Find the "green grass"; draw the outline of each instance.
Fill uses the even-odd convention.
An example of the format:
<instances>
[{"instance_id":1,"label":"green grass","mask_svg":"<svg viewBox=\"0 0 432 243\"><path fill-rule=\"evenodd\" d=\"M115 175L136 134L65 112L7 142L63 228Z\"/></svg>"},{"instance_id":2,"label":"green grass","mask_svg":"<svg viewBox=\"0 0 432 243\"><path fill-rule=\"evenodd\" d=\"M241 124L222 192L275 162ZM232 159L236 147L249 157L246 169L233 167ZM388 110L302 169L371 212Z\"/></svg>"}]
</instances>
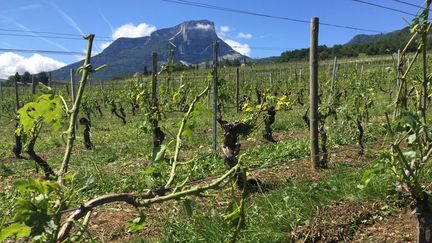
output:
<instances>
[{"instance_id":1,"label":"green grass","mask_svg":"<svg viewBox=\"0 0 432 243\"><path fill-rule=\"evenodd\" d=\"M364 191L356 188L361 180L365 168L350 169L343 166L331 168L331 174L315 182L307 181L292 181L282 187L260 195L256 199L248 201L246 212L247 227L241 232L239 242L290 242L290 232L297 226L308 222L319 208L337 201L349 201L379 199L384 199L393 186L389 177L384 177L371 183ZM220 212L213 206L204 206L206 210L196 210L194 216L189 218L181 211L167 219L161 242L224 242L228 237Z\"/></svg>"},{"instance_id":2,"label":"green grass","mask_svg":"<svg viewBox=\"0 0 432 243\"><path fill-rule=\"evenodd\" d=\"M168 161L151 167L150 157L152 150L151 134L144 134L140 128L145 120L142 112L132 116L126 99L129 80L122 80L126 83L115 87L107 84L104 91L119 96L127 112L127 124L123 125L119 119L109 113L109 106L103 107L104 117L93 114L92 121L92 141L96 148L92 151L84 150L82 143L82 127L79 128L70 165L70 171L76 174L76 188L87 187L79 196L79 203L100 195L115 192L142 192L147 189L157 187L163 184L168 176L169 166ZM366 168L357 168L347 165L331 166L329 174L314 182L306 180L292 180L262 194L258 193L247 205L247 227L241 233L240 242L285 242L290 241L289 233L293 228L310 220L316 212L317 208L338 201L348 200L381 199L387 195L389 188L393 187L388 177L379 178L370 183L366 190L359 190L356 186L362 181L362 174ZM301 117L308 107L306 63L291 63L289 67L285 64L261 65L243 68L241 72L241 95L245 94L255 101L255 87L266 88L278 93L291 92L292 110L278 112L273 127L275 135L279 135L283 138L277 144L262 142L262 127L256 130L247 138L241 138L243 156L242 161L246 167L271 166L283 162L288 163L292 160L304 158L309 155L309 133ZM163 233L158 240L162 242L221 242L227 239L227 233L221 215L222 211L211 200L210 203L195 202L193 217L189 217L181 210L172 209L159 219L164 222ZM390 111L387 94L378 90L377 84L391 87L395 75L392 71L381 78L381 68L374 63L363 63L365 72L363 76L358 75L358 68L350 64L341 67L336 86L341 90L351 91L351 82L361 78L366 86L376 89L375 102L370 112L371 120L365 127L366 146L382 139L386 133L383 127L383 111ZM0 219L10 214L15 202L16 192L13 187L13 182L22 179L41 177L42 172L36 173L34 162L26 160L12 161L12 153L14 124L13 120L0 116L0 157L6 163L0 163ZM184 139L181 154L182 162L195 157L196 167L191 176L192 181L222 174L226 170L222 157L212 154L211 113L207 110L190 122L193 128L192 137ZM60 132L43 129L35 148L36 152L44 158L57 171L64 155L64 137L62 133L66 128L66 124ZM334 124L332 119L326 123L329 139L329 152L342 146L356 144L357 131L355 125L350 123L343 123L344 117ZM167 134L164 144L167 144L175 138L183 112L168 112L160 123ZM184 80L191 88L192 95L201 91L206 84L201 77L195 79L191 76L205 76L209 70L192 70L184 75ZM233 106L234 88L233 69L221 69L220 76L226 78L228 82L226 88L229 99L229 107ZM326 95L330 78L328 62L320 66L320 86ZM242 119L246 115L236 113L233 108L226 108L222 117L230 121ZM188 165L179 169L178 181L184 179L191 169ZM299 89L304 89L304 106L300 106L295 99ZM0 101L0 107L7 107L9 115L13 102L13 98ZM95 88L86 91L89 96L100 96L102 92ZM268 72L272 72L274 87L268 87ZM174 142L168 146L168 156L172 157L174 149ZM218 152L223 136L218 125ZM297 76L299 69L304 70L301 81ZM207 97L204 97L200 107L206 107ZM350 102L349 93L342 102ZM23 94L23 98L28 100L31 96ZM227 204L222 197L221 204ZM8 89L9 97L13 89Z\"/></svg>"}]
</instances>

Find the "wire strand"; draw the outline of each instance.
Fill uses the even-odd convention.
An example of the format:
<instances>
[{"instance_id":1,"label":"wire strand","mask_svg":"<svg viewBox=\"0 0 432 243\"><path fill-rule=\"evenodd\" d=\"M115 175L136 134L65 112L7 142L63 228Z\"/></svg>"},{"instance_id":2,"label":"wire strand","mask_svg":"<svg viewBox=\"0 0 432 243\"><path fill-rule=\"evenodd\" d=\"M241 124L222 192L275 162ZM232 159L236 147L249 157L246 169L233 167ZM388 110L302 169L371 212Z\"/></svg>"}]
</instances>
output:
<instances>
[{"instance_id":1,"label":"wire strand","mask_svg":"<svg viewBox=\"0 0 432 243\"><path fill-rule=\"evenodd\" d=\"M81 40L83 39L83 36L78 34L65 33L57 32L42 31L24 30L12 29L0 28L0 31L9 32L27 33L40 34L44 34L60 36L66 36L78 38ZM96 36L95 39L113 40L112 39L111 37L101 36ZM43 37L47 37L45 36L40 36ZM34 36L36 35L32 35L30 36Z\"/></svg>"},{"instance_id":2,"label":"wire strand","mask_svg":"<svg viewBox=\"0 0 432 243\"><path fill-rule=\"evenodd\" d=\"M287 17L279 16L243 10L223 7L207 4L196 2L184 0L161 0L161 1L178 4L183 5L198 7L228 12L238 13L243 14L255 16L282 20L299 23L310 24L310 21L306 20L299 19ZM383 31L376 30L345 25L334 24L332 23L320 22L320 25L338 28L348 29L352 30L369 32L376 33L383 33Z\"/></svg>"},{"instance_id":3,"label":"wire strand","mask_svg":"<svg viewBox=\"0 0 432 243\"><path fill-rule=\"evenodd\" d=\"M424 11L425 7L411 3L405 1L399 0L392 0L392 1L403 4L414 7L421 9L423 9Z\"/></svg>"},{"instance_id":4,"label":"wire strand","mask_svg":"<svg viewBox=\"0 0 432 243\"><path fill-rule=\"evenodd\" d=\"M47 50L41 50L23 49L16 49L0 48L0 52L10 52L29 53L37 53L50 54L69 55L76 55L85 56L86 54L82 52L69 51L65 51Z\"/></svg>"},{"instance_id":5,"label":"wire strand","mask_svg":"<svg viewBox=\"0 0 432 243\"><path fill-rule=\"evenodd\" d=\"M369 2L361 0L352 0L352 1L367 5L373 6L376 7L383 9L389 10L395 12L401 13L415 17L418 15L414 14L404 11L394 8L381 5L374 3Z\"/></svg>"}]
</instances>

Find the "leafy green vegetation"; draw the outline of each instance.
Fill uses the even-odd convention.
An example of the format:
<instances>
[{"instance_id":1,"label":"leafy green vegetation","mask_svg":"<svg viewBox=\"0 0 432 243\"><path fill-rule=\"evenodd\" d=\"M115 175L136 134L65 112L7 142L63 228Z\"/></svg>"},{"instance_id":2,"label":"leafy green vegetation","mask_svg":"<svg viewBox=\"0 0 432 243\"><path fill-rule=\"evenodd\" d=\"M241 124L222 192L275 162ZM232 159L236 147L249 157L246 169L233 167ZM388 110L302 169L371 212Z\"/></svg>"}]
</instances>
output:
<instances>
[{"instance_id":1,"label":"leafy green vegetation","mask_svg":"<svg viewBox=\"0 0 432 243\"><path fill-rule=\"evenodd\" d=\"M98 241L221 242L284 242L292 240L290 233L300 226L306 226L325 208L344 202L375 200L390 206L402 196L396 192L395 181L402 187L409 187L410 199L416 202L427 199L430 165L429 157L431 134L428 128L427 100L429 79L422 62L413 62L411 66L394 70L392 61L377 58L372 61L339 59L340 69L334 68L337 77L332 75L330 62L323 62L319 65L321 133L320 147L325 146L328 168L315 171L310 168L307 86L304 63L298 62L287 68L285 64L255 64L238 67L240 79L236 85L237 64L228 64L219 70L217 117L219 122L216 154L212 149L212 92L209 88L215 74L203 69L176 70L174 62L168 61L160 73L151 76L138 75L97 85L85 83L96 70L89 63L81 68L82 79L76 101L72 104L70 94L63 86L55 86L46 94L40 88L35 96L25 87L19 90L22 107L16 114L12 88L5 88L5 99L0 100L1 117L0 144L0 186L5 189L0 193L0 240L22 238L39 242L94 240ZM15 131L21 131L30 138L39 137L33 147L56 173L42 181L38 167L30 159L11 157ZM420 20L410 28L422 36L431 24ZM399 75L401 83L395 84L394 79L402 71L417 74L412 76ZM76 127L77 119L88 120L87 127ZM90 136L94 146L88 148L83 140ZM237 104L235 94L238 86L241 101ZM390 122L389 113L395 111L394 118ZM418 41L418 54L424 50ZM115 228L117 235L106 235ZM67 131L61 133L52 127ZM88 46L91 52L91 35Z\"/></svg>"},{"instance_id":2,"label":"leafy green vegetation","mask_svg":"<svg viewBox=\"0 0 432 243\"><path fill-rule=\"evenodd\" d=\"M319 57L322 60L330 59L335 56L340 57L359 57L363 55L371 56L380 55L390 55L396 52L404 46L408 41L411 36L410 28L406 26L406 28L385 34L369 35L360 35L356 36L349 42L343 45L335 45L332 47L328 47L324 45L318 47ZM309 54L309 48L305 48L297 50L286 51L281 54L278 61L283 62L299 60L308 60ZM417 47L414 45L409 45L407 51L411 52L415 52ZM428 43L428 49L431 49L432 44Z\"/></svg>"}]
</instances>

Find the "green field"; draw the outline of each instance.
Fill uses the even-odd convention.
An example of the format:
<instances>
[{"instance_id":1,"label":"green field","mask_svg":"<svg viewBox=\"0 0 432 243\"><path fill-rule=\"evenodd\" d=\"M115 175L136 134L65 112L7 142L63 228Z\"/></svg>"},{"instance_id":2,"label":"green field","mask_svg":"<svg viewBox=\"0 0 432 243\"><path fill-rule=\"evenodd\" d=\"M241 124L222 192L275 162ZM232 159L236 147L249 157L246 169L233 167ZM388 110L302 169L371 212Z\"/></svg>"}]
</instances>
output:
<instances>
[{"instance_id":1,"label":"green field","mask_svg":"<svg viewBox=\"0 0 432 243\"><path fill-rule=\"evenodd\" d=\"M393 115L398 87L395 80L397 75L392 59L386 58L340 59L336 77L332 83L333 60L321 62L319 68L319 84L321 93L320 116L325 117L320 127L325 128L328 154L328 168L313 170L310 163L309 130L303 118L309 106L309 71L307 62L267 64L252 64L239 68L239 95L250 99L243 103L243 111L236 112L236 68L222 66L219 70L219 117L230 122L241 121L252 126L248 133L240 136L240 163L249 178L253 178L257 184L242 192L233 181L226 181L219 188L175 197L139 206L138 210L125 203L116 202L94 208L84 221L74 222L70 240L114 242L134 241L139 242L220 242L234 240L241 242L288 242L292 240L325 241L409 241L415 238L415 223L412 219L406 224L411 230L386 237L383 229L378 233L371 231L367 226L379 224L389 218L403 215L403 209L410 201L395 191L396 174L391 172L397 167L387 157L394 139L388 132L385 114ZM22 158L16 158L12 152L16 122L14 87L4 87L0 110L0 236L14 224L38 217L25 240L53 241L69 213L95 197L113 193L130 193L145 201L141 196L166 184L177 152L178 158L174 180L168 192L152 198L158 199L211 183L227 172L223 157L222 146L224 136L221 126L217 125L217 152L212 152L212 89L198 100L181 133L181 148L176 144L177 134L182 120L195 97L208 86L212 87L211 68L172 73L168 87L168 73L158 74L158 125L165 134L164 146L166 150L158 160L153 157L162 149L154 150L149 114L154 111L149 105L151 89L151 77L136 76L103 83L93 80L85 89L78 117L90 117L92 150L86 149L83 144L83 126L79 125L65 185L59 186L53 177L50 183L45 181L43 171L25 152L32 134L24 136ZM68 113L62 111L59 130L47 123L38 127L38 137L34 150L58 173L64 157L69 123ZM420 95L422 67L419 59L407 77L407 109L419 115L417 99ZM276 143L266 141L263 137L265 119L270 106L277 107L276 120L271 126ZM43 94L41 88L32 96L30 86L18 87L20 100L24 104ZM71 109L72 104L67 85L53 85L53 94L62 96ZM419 181L427 190L430 179L430 162L426 161ZM111 112L114 103L117 109L124 108L126 124ZM132 114L130 101L137 101L140 107ZM404 150L411 151L409 143L400 145ZM359 122L364 134L359 142ZM394 129L405 120L401 119L394 122ZM364 143L364 153L360 154L360 143Z\"/></svg>"}]
</instances>

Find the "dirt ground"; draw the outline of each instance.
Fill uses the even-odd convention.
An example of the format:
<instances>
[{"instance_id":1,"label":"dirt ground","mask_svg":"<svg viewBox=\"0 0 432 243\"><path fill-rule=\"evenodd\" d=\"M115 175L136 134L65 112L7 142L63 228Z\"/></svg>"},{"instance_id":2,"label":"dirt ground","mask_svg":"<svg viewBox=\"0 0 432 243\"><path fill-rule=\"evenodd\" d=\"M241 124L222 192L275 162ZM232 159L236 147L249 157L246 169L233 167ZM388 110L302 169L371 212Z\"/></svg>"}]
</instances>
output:
<instances>
[{"instance_id":1,"label":"dirt ground","mask_svg":"<svg viewBox=\"0 0 432 243\"><path fill-rule=\"evenodd\" d=\"M416 242L416 220L411 214L410 210L402 209L393 215L386 217L381 220L377 221L371 225L365 225L361 227L356 233L354 237L354 242Z\"/></svg>"},{"instance_id":2,"label":"dirt ground","mask_svg":"<svg viewBox=\"0 0 432 243\"><path fill-rule=\"evenodd\" d=\"M297 241L318 242L414 242L415 220L407 213L399 212L390 216L380 216L380 208L385 202L373 201L338 202L320 210L308 225L300 226L292 232L293 239ZM121 203L117 203L97 208L92 214L89 230L92 236L103 242L121 242L130 241L138 236L125 231L125 224L139 215L138 211L129 205ZM248 172L249 176L258 179L265 186L271 188L281 186L291 180L306 180L315 181L329 173L331 169L315 172L310 169L310 162L307 158L271 167ZM163 223L159 219L177 207L169 202L161 205L153 205L145 210L147 227L138 234L149 239L157 239L162 232ZM346 146L333 152L330 157L330 167L342 164L357 167L367 164L369 160L367 152L364 156L358 155L356 146ZM225 200L224 196L220 194L220 200Z\"/></svg>"},{"instance_id":3,"label":"dirt ground","mask_svg":"<svg viewBox=\"0 0 432 243\"><path fill-rule=\"evenodd\" d=\"M352 241L356 232L361 224L370 221L378 212L382 204L381 202L373 201L353 201L351 202L338 202L328 206L320 210L316 214L307 225L300 226L291 233L293 240L297 242L343 242Z\"/></svg>"}]
</instances>

